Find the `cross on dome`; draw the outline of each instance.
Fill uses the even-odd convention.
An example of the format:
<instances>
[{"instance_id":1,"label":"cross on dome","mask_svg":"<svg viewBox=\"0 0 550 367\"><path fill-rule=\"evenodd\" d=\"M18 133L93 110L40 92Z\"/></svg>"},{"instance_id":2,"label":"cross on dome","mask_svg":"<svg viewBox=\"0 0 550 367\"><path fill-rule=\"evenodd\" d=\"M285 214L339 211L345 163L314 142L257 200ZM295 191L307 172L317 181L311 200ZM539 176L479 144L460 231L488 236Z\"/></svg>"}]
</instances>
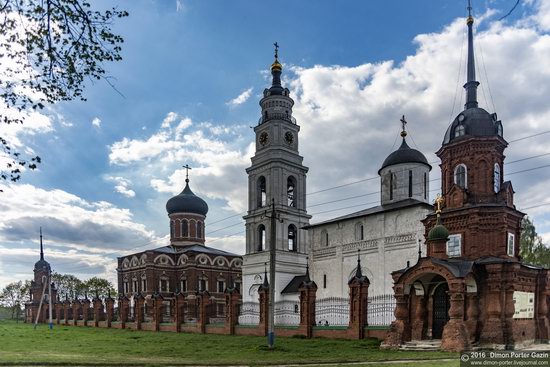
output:
<instances>
[{"instance_id":1,"label":"cross on dome","mask_svg":"<svg viewBox=\"0 0 550 367\"><path fill-rule=\"evenodd\" d=\"M182 167L186 169L186 180L185 180L187 184L189 181L189 170L192 169L187 163L186 165L182 166Z\"/></svg>"},{"instance_id":2,"label":"cross on dome","mask_svg":"<svg viewBox=\"0 0 550 367\"><path fill-rule=\"evenodd\" d=\"M275 46L275 55L274 53L275 59L278 59L278 52L279 46L277 42L276 41L273 45Z\"/></svg>"},{"instance_id":3,"label":"cross on dome","mask_svg":"<svg viewBox=\"0 0 550 367\"><path fill-rule=\"evenodd\" d=\"M402 130L400 134L403 138L405 138L407 134L405 125L406 127L407 122L404 115L403 115L400 121L402 125Z\"/></svg>"}]
</instances>

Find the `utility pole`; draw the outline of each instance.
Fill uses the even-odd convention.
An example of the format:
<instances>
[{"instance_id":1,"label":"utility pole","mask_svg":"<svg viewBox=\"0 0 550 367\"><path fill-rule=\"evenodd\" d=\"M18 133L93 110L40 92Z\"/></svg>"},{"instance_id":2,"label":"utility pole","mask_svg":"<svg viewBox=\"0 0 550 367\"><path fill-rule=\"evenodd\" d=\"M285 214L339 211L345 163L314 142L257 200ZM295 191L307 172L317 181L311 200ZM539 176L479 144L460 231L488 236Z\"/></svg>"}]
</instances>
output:
<instances>
[{"instance_id":1,"label":"utility pole","mask_svg":"<svg viewBox=\"0 0 550 367\"><path fill-rule=\"evenodd\" d=\"M275 209L275 203L274 198L272 198L271 209L271 214L267 216L267 210L265 216L271 219L270 230L270 285L269 289L270 293L269 298L269 306L268 329L268 346L270 349L274 348L275 336L274 330L275 318L275 271L276 249L276 223L278 219L279 219Z\"/></svg>"},{"instance_id":2,"label":"utility pole","mask_svg":"<svg viewBox=\"0 0 550 367\"><path fill-rule=\"evenodd\" d=\"M52 290L51 283L52 285L51 278L51 268L48 273L48 278L49 296L48 294L49 302L49 329L52 330L53 328L53 324L52 311L53 313L52 307L53 303L52 298Z\"/></svg>"}]
</instances>

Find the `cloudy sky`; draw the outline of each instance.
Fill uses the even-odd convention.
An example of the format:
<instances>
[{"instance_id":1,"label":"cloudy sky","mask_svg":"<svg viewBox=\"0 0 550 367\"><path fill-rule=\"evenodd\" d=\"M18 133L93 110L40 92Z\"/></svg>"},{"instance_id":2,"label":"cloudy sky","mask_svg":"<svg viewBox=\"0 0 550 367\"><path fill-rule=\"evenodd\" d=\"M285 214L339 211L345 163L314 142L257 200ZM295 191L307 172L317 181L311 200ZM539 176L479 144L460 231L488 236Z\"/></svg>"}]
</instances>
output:
<instances>
[{"instance_id":1,"label":"cloudy sky","mask_svg":"<svg viewBox=\"0 0 550 367\"><path fill-rule=\"evenodd\" d=\"M191 164L191 187L209 203L206 231L208 245L243 254L245 246L243 216L246 210L246 172L254 147L253 129L260 114L258 101L269 80L268 68L273 59L273 42L279 42L284 81L295 101L294 115L301 127L300 152L308 168L308 211L316 222L379 204L377 170L386 156L398 147L399 119L403 113L408 118L409 144L425 153L434 168L431 173L431 197L439 193L440 173L434 153L440 146L447 126L464 107L465 27L465 0L317 1L282 0L277 2L204 0L139 0L120 2L119 7L128 10L131 16L117 22L114 30L124 36L123 61L107 67L120 94L104 82L87 85L88 102L74 102L48 107L42 115L35 115L23 126L0 126L0 133L15 145L31 149L44 160L37 171L26 173L19 184L0 184L0 287L13 280L32 278L32 265L38 258L38 230L43 227L47 259L56 271L86 278L97 275L115 279L116 256L167 244L168 222L164 206L169 198L183 189L185 173L181 166ZM517 206L533 218L539 233L550 243L550 203L546 189L550 186L550 33L550 0L523 0L511 15L499 21L513 7L517 0L476 0L474 6L480 106L498 114L504 125L504 135L510 144L506 151L505 180L513 180ZM93 1L103 7L113 1Z\"/></svg>"}]
</instances>

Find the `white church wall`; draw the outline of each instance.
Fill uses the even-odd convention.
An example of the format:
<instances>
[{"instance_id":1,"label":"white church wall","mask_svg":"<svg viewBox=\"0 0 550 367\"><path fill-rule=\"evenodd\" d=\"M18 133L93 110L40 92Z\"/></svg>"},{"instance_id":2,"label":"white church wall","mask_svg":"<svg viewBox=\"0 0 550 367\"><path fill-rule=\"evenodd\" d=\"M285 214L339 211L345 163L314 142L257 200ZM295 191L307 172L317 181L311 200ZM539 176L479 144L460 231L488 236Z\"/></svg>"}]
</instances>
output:
<instances>
[{"instance_id":1,"label":"white church wall","mask_svg":"<svg viewBox=\"0 0 550 367\"><path fill-rule=\"evenodd\" d=\"M391 272L405 267L409 260L411 265L416 263L418 256L418 239L423 240L424 228L421 222L430 211L426 206L419 205L398 210L365 216L317 226L309 229L310 235L310 259L312 279L318 284L317 298L334 297L348 297L348 281L356 269L357 261L357 250L360 250L361 265L363 270L363 274L368 276L371 283L368 294L377 295L392 293L393 281L391 277ZM355 223L364 223L364 240L356 240L355 232ZM325 230L329 235L329 246L324 245L321 235ZM425 245L421 245L424 257L426 253ZM325 288L324 279L325 274L327 279Z\"/></svg>"}]
</instances>

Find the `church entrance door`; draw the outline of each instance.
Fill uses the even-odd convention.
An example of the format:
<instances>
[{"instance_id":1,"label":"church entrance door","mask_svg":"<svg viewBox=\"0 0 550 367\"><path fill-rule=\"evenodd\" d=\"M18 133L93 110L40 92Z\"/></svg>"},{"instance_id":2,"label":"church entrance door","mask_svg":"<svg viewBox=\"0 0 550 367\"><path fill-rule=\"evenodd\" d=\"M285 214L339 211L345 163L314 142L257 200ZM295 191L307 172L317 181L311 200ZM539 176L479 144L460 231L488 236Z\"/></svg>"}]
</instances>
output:
<instances>
[{"instance_id":1,"label":"church entrance door","mask_svg":"<svg viewBox=\"0 0 550 367\"><path fill-rule=\"evenodd\" d=\"M449 319L448 313L450 305L448 294L449 289L447 283L443 283L437 286L433 294L433 311L432 334L432 339L441 339L443 331L445 325Z\"/></svg>"}]
</instances>

